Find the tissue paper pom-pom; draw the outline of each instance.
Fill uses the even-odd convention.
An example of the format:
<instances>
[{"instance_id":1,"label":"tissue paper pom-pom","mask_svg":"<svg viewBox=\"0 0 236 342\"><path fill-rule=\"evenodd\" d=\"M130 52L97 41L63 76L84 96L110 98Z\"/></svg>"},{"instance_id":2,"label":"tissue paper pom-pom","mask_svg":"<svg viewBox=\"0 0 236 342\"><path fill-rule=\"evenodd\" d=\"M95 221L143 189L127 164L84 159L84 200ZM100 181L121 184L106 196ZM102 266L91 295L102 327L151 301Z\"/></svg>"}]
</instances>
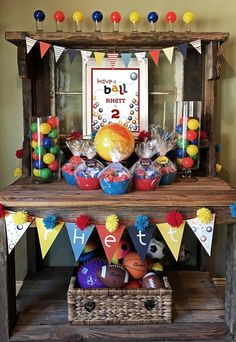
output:
<instances>
[{"instance_id":1,"label":"tissue paper pom-pom","mask_svg":"<svg viewBox=\"0 0 236 342\"><path fill-rule=\"evenodd\" d=\"M151 135L151 133L147 131L144 130L140 132L138 138L139 141L144 141L146 139L150 139Z\"/></svg>"},{"instance_id":2,"label":"tissue paper pom-pom","mask_svg":"<svg viewBox=\"0 0 236 342\"><path fill-rule=\"evenodd\" d=\"M230 206L229 204L230 209L230 213L232 218L236 218L236 202L232 203Z\"/></svg>"},{"instance_id":3,"label":"tissue paper pom-pom","mask_svg":"<svg viewBox=\"0 0 236 342\"><path fill-rule=\"evenodd\" d=\"M57 219L56 215L52 214L47 216L43 219L43 223L46 229L50 230L54 229L57 223Z\"/></svg>"},{"instance_id":4,"label":"tissue paper pom-pom","mask_svg":"<svg viewBox=\"0 0 236 342\"><path fill-rule=\"evenodd\" d=\"M83 230L87 228L89 224L89 217L86 215L79 215L81 216L77 217L76 222L77 227L81 230Z\"/></svg>"},{"instance_id":5,"label":"tissue paper pom-pom","mask_svg":"<svg viewBox=\"0 0 236 342\"><path fill-rule=\"evenodd\" d=\"M21 225L26 223L27 221L28 223L29 216L27 212L25 211L19 211L13 214L13 222L17 225Z\"/></svg>"},{"instance_id":6,"label":"tissue paper pom-pom","mask_svg":"<svg viewBox=\"0 0 236 342\"><path fill-rule=\"evenodd\" d=\"M117 216L118 215L112 214L114 215L108 215L110 216L106 217L106 227L108 231L112 233L113 232L119 227L119 220Z\"/></svg>"},{"instance_id":7,"label":"tissue paper pom-pom","mask_svg":"<svg viewBox=\"0 0 236 342\"><path fill-rule=\"evenodd\" d=\"M4 208L3 204L0 203L0 218L1 218L5 217L6 213L5 206Z\"/></svg>"},{"instance_id":8,"label":"tissue paper pom-pom","mask_svg":"<svg viewBox=\"0 0 236 342\"><path fill-rule=\"evenodd\" d=\"M213 217L212 211L207 208L203 208L205 207L198 209L197 212L197 218L198 218L200 222L205 223L206 223L206 224L211 222Z\"/></svg>"},{"instance_id":9,"label":"tissue paper pom-pom","mask_svg":"<svg viewBox=\"0 0 236 342\"><path fill-rule=\"evenodd\" d=\"M206 131L202 130L200 132L200 139L205 140L209 139L208 138Z\"/></svg>"},{"instance_id":10,"label":"tissue paper pom-pom","mask_svg":"<svg viewBox=\"0 0 236 342\"><path fill-rule=\"evenodd\" d=\"M216 173L220 173L222 169L222 165L218 163L217 162L215 166L216 172Z\"/></svg>"},{"instance_id":11,"label":"tissue paper pom-pom","mask_svg":"<svg viewBox=\"0 0 236 342\"><path fill-rule=\"evenodd\" d=\"M21 177L22 175L22 169L19 167L17 167L14 171L14 177Z\"/></svg>"},{"instance_id":12,"label":"tissue paper pom-pom","mask_svg":"<svg viewBox=\"0 0 236 342\"><path fill-rule=\"evenodd\" d=\"M19 149L15 151L17 152L15 154L18 159L21 159L23 156L23 149Z\"/></svg>"},{"instance_id":13,"label":"tissue paper pom-pom","mask_svg":"<svg viewBox=\"0 0 236 342\"><path fill-rule=\"evenodd\" d=\"M167 223L171 226L175 228L178 228L182 223L184 219L183 213L182 215L180 212L176 211L171 211L167 213L166 216Z\"/></svg>"},{"instance_id":14,"label":"tissue paper pom-pom","mask_svg":"<svg viewBox=\"0 0 236 342\"><path fill-rule=\"evenodd\" d=\"M74 140L77 139L81 139L82 137L81 133L78 131L74 131L76 132L72 132L70 136L70 139Z\"/></svg>"},{"instance_id":15,"label":"tissue paper pom-pom","mask_svg":"<svg viewBox=\"0 0 236 342\"><path fill-rule=\"evenodd\" d=\"M148 216L144 215L140 215L136 217L135 225L136 229L140 231L145 231L147 227L148 229L149 224L149 220Z\"/></svg>"}]
</instances>

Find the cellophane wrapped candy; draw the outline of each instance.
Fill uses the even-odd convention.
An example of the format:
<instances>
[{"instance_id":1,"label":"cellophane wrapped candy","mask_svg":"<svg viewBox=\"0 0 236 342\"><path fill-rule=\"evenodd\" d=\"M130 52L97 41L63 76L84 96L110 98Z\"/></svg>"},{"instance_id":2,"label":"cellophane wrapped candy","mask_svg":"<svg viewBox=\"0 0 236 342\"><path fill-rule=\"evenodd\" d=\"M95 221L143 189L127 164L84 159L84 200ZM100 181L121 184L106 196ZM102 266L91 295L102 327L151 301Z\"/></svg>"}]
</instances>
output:
<instances>
[{"instance_id":1,"label":"cellophane wrapped candy","mask_svg":"<svg viewBox=\"0 0 236 342\"><path fill-rule=\"evenodd\" d=\"M63 165L62 169L62 173L66 183L70 185L77 185L76 180L74 174L74 173L77 168L83 161L81 157L80 158L81 148L81 140L71 139L66 140L66 144L72 153L74 155Z\"/></svg>"}]
</instances>

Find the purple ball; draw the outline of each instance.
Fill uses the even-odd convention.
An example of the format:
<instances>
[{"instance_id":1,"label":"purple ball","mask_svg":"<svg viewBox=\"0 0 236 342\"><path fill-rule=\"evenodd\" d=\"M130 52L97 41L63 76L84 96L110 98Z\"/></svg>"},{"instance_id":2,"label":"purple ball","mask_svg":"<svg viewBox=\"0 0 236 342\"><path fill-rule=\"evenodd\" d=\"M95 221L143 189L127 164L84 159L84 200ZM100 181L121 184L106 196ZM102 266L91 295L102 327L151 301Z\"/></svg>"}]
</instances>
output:
<instances>
[{"instance_id":1,"label":"purple ball","mask_svg":"<svg viewBox=\"0 0 236 342\"><path fill-rule=\"evenodd\" d=\"M107 261L105 259L101 258L93 258L80 267L77 277L79 285L82 288L89 288L87 289L96 288L105 288L106 286L97 278L96 273L98 270L102 268L102 266L107 265Z\"/></svg>"}]
</instances>

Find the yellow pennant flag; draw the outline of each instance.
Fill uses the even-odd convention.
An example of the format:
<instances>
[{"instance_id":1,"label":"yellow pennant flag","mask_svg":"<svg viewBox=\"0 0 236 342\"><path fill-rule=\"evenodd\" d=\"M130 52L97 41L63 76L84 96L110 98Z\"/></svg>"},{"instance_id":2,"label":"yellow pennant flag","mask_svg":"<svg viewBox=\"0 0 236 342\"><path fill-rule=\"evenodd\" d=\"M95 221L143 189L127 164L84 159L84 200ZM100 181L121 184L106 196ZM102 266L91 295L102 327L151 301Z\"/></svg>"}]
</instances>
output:
<instances>
[{"instance_id":1,"label":"yellow pennant flag","mask_svg":"<svg viewBox=\"0 0 236 342\"><path fill-rule=\"evenodd\" d=\"M96 64L99 68L100 67L103 61L105 54L106 53L98 52L94 52L95 60L96 60Z\"/></svg>"},{"instance_id":2,"label":"yellow pennant flag","mask_svg":"<svg viewBox=\"0 0 236 342\"><path fill-rule=\"evenodd\" d=\"M179 253L183 235L185 225L185 221L183 221L183 223L177 228L172 227L172 226L167 223L165 223L157 224L157 227L162 235L165 241L173 255L176 261L178 260Z\"/></svg>"},{"instance_id":3,"label":"yellow pennant flag","mask_svg":"<svg viewBox=\"0 0 236 342\"><path fill-rule=\"evenodd\" d=\"M172 64L173 55L174 49L174 47L167 47L169 48L164 48L163 51L171 64Z\"/></svg>"},{"instance_id":4,"label":"yellow pennant flag","mask_svg":"<svg viewBox=\"0 0 236 342\"><path fill-rule=\"evenodd\" d=\"M54 241L61 230L64 224L64 222L60 222L56 225L54 229L46 229L44 225L43 220L42 218L37 218L35 219L38 233L42 256L44 258Z\"/></svg>"}]
</instances>

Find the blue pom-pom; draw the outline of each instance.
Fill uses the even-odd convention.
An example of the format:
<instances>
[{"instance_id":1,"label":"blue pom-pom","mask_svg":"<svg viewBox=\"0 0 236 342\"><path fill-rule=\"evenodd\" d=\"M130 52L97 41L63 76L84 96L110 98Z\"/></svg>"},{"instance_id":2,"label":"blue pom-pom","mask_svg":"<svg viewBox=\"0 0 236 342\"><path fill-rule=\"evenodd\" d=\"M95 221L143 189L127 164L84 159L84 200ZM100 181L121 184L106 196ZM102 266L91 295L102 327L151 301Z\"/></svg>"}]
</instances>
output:
<instances>
[{"instance_id":1,"label":"blue pom-pom","mask_svg":"<svg viewBox=\"0 0 236 342\"><path fill-rule=\"evenodd\" d=\"M234 204L229 205L230 209L230 213L232 218L236 218L236 202L232 203Z\"/></svg>"},{"instance_id":2,"label":"blue pom-pom","mask_svg":"<svg viewBox=\"0 0 236 342\"><path fill-rule=\"evenodd\" d=\"M135 225L136 229L140 231L145 231L147 227L148 229L149 223L149 219L147 215L140 215L136 217L136 220Z\"/></svg>"},{"instance_id":3,"label":"blue pom-pom","mask_svg":"<svg viewBox=\"0 0 236 342\"><path fill-rule=\"evenodd\" d=\"M219 152L217 153L221 152L221 144L215 144L215 152Z\"/></svg>"},{"instance_id":4,"label":"blue pom-pom","mask_svg":"<svg viewBox=\"0 0 236 342\"><path fill-rule=\"evenodd\" d=\"M57 223L57 219L56 215L51 214L51 215L46 216L43 220L44 225L46 229L50 230L54 229Z\"/></svg>"},{"instance_id":5,"label":"blue pom-pom","mask_svg":"<svg viewBox=\"0 0 236 342\"><path fill-rule=\"evenodd\" d=\"M95 130L91 132L91 138L94 139L98 131L99 130Z\"/></svg>"}]
</instances>

